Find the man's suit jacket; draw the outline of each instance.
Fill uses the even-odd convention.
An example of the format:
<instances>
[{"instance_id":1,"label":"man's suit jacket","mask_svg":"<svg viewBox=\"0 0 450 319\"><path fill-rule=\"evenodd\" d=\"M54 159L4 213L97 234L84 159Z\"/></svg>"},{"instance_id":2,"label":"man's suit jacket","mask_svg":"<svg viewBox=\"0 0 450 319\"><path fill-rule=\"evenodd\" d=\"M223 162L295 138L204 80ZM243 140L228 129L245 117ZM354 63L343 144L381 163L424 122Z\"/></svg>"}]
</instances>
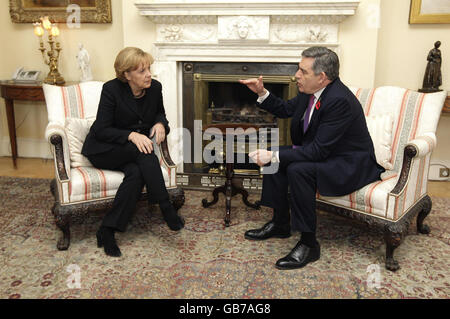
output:
<instances>
[{"instance_id":1,"label":"man's suit jacket","mask_svg":"<svg viewBox=\"0 0 450 319\"><path fill-rule=\"evenodd\" d=\"M293 149L292 147L280 148L279 157L281 167L286 167L293 162L315 162L317 169L317 187L319 194L327 196L342 196L350 193L372 182L380 179L380 175L385 169L377 164L372 140L369 134L362 107L355 96L338 78L328 85L319 97L320 107L314 110L307 130L303 134L303 117L309 101L310 94L299 93L293 100L285 101L271 94L259 106L281 118L292 117L291 128L291 137L293 144L301 147Z\"/></svg>"},{"instance_id":2,"label":"man's suit jacket","mask_svg":"<svg viewBox=\"0 0 450 319\"><path fill-rule=\"evenodd\" d=\"M146 93L144 97L143 112L140 112L139 108L128 83L125 83L116 78L107 82L103 85L96 119L91 127L83 145L82 154L86 156L105 152L112 149L115 145L127 143L129 134L133 131L144 134L148 134L150 130L156 123L160 122L164 125L167 135L169 132L168 121L167 121L163 104L161 83L153 79L150 87L146 89Z\"/></svg>"}]
</instances>

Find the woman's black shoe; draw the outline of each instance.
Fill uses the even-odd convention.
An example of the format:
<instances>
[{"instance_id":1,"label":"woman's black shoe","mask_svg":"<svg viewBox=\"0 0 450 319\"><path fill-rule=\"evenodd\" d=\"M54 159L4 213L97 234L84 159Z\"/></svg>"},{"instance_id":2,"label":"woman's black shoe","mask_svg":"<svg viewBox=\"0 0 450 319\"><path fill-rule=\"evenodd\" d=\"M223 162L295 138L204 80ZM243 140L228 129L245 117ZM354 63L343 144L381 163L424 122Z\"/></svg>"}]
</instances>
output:
<instances>
[{"instance_id":1,"label":"woman's black shoe","mask_svg":"<svg viewBox=\"0 0 450 319\"><path fill-rule=\"evenodd\" d=\"M101 226L97 232L96 234L97 238L97 247L101 247L104 246L104 250L106 254L106 255L114 257L120 257L121 256L121 252L119 248L116 243L114 236L114 231L110 228Z\"/></svg>"},{"instance_id":2,"label":"woman's black shoe","mask_svg":"<svg viewBox=\"0 0 450 319\"><path fill-rule=\"evenodd\" d=\"M171 230L175 231L179 230L183 228L185 223L183 217L179 216L177 212L173 206L170 202L163 202L165 203L160 203L160 206L163 217L166 222L168 226Z\"/></svg>"}]
</instances>

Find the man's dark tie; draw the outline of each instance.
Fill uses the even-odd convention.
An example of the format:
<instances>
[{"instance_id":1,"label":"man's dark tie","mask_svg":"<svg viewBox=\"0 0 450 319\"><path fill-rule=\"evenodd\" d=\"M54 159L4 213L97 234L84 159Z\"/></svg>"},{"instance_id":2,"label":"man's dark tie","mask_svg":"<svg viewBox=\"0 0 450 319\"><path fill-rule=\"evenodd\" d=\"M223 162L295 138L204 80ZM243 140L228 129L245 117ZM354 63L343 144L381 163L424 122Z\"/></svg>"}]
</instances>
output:
<instances>
[{"instance_id":1,"label":"man's dark tie","mask_svg":"<svg viewBox=\"0 0 450 319\"><path fill-rule=\"evenodd\" d=\"M308 107L305 114L303 124L303 130L305 133L308 127L310 115L311 110L314 104L315 96L312 94L309 101Z\"/></svg>"}]
</instances>

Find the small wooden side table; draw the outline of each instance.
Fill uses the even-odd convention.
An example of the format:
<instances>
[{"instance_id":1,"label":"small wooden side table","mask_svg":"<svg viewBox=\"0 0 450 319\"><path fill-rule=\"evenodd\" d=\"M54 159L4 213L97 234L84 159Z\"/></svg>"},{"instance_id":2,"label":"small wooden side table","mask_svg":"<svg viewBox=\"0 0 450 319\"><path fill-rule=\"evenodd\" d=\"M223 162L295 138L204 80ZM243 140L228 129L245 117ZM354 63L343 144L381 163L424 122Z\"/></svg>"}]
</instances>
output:
<instances>
[{"instance_id":1,"label":"small wooden side table","mask_svg":"<svg viewBox=\"0 0 450 319\"><path fill-rule=\"evenodd\" d=\"M244 189L238 186L233 183L234 169L234 162L226 162L225 167L225 172L226 180L225 185L217 187L213 190L213 200L209 203L206 198L202 200L202 205L206 208L216 203L217 203L219 193L223 193L226 197L226 211L224 220L226 228L230 225L231 219L231 198L237 194L241 194L244 204L250 207L255 209L259 209L260 205L258 201L255 203L250 203L248 200L248 192ZM219 129L224 136L228 135L227 128L243 128L245 131L249 128L255 128L255 126L239 123L241 124L213 124L207 125L203 127L203 131L209 128L215 128ZM230 145L226 145L227 152L234 152ZM235 132L232 137L239 136Z\"/></svg>"},{"instance_id":2,"label":"small wooden side table","mask_svg":"<svg viewBox=\"0 0 450 319\"><path fill-rule=\"evenodd\" d=\"M0 81L1 92L1 96L5 99L6 110L10 141L11 144L12 156L14 168L17 168L17 151L16 130L15 126L14 105L14 100L37 101L45 101L44 95L41 83L35 84L19 84L12 81Z\"/></svg>"}]
</instances>

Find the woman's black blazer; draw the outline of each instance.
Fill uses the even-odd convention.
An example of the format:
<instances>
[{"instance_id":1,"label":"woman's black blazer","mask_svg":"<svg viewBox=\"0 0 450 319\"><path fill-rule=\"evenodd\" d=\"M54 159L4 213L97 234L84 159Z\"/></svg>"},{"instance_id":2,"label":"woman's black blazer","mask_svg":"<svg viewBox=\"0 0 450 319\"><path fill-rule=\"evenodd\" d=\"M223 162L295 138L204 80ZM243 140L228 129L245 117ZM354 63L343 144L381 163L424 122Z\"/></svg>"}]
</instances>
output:
<instances>
[{"instance_id":1,"label":"woman's black blazer","mask_svg":"<svg viewBox=\"0 0 450 319\"><path fill-rule=\"evenodd\" d=\"M123 82L116 78L107 82L103 85L96 119L92 126L85 140L82 150L82 154L86 156L102 153L111 150L115 145L127 143L129 134L133 131L144 134L148 134L150 130L155 124L159 122L163 124L166 131L166 136L169 132L169 128L162 99L162 87L159 81L152 79L151 86L146 89L146 93L144 97L143 110L141 112L133 95L129 84Z\"/></svg>"}]
</instances>

